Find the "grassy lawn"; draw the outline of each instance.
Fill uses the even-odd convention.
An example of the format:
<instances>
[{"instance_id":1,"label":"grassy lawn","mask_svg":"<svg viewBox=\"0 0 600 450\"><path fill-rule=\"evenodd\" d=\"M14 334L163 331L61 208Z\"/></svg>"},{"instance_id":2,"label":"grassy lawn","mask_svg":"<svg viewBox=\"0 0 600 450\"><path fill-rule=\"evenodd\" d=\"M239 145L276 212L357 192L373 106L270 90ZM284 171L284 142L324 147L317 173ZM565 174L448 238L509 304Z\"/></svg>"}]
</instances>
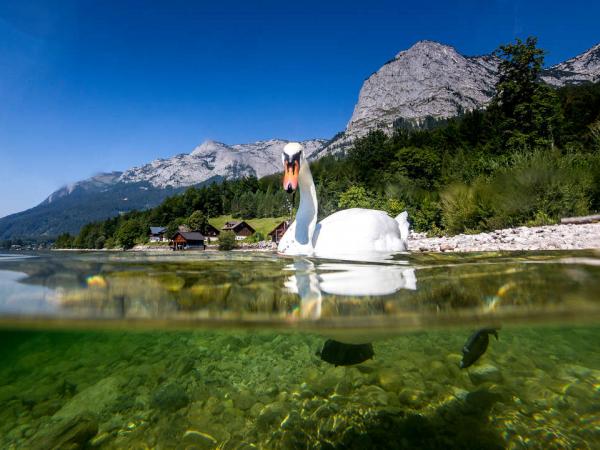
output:
<instances>
[{"instance_id":1,"label":"grassy lawn","mask_svg":"<svg viewBox=\"0 0 600 450\"><path fill-rule=\"evenodd\" d=\"M284 217L270 218L250 219L245 221L257 231L261 233L266 238L268 233L274 229L279 223L285 220L289 219L289 217L285 216ZM243 219L235 219L229 215L224 215L209 219L209 223L215 227L220 230L224 225L228 221L240 221Z\"/></svg>"}]
</instances>

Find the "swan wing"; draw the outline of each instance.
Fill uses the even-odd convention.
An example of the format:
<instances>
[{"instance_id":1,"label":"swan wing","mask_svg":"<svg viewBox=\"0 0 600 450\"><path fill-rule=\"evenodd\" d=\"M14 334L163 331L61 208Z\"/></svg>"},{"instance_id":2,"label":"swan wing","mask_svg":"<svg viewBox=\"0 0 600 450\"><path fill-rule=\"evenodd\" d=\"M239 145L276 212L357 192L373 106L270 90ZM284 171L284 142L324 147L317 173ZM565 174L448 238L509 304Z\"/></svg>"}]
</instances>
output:
<instances>
[{"instance_id":1,"label":"swan wing","mask_svg":"<svg viewBox=\"0 0 600 450\"><path fill-rule=\"evenodd\" d=\"M401 233L401 228L398 221L390 217L384 211L356 208L338 211L322 220L317 226L313 240L315 252L318 256L359 254L366 252L397 252L406 250L406 242Z\"/></svg>"}]
</instances>

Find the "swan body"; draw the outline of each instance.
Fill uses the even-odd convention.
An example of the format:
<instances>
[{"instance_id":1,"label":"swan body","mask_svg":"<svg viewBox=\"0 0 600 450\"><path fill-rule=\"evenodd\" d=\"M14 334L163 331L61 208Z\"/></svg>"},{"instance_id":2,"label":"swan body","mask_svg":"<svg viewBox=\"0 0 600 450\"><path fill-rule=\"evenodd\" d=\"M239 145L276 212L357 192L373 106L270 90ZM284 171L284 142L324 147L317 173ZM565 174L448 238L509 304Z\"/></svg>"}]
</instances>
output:
<instances>
[{"instance_id":1,"label":"swan body","mask_svg":"<svg viewBox=\"0 0 600 450\"><path fill-rule=\"evenodd\" d=\"M278 252L287 255L299 255L335 258L342 257L363 257L367 254L393 253L407 250L407 241L409 226L406 211L394 219L385 212L378 210L355 208L338 211L317 223L318 204L315 187L309 167L304 157L302 145L295 143L285 145L283 156L284 170L284 187L289 193L299 187L300 195L300 203L295 221L291 224L278 245Z\"/></svg>"}]
</instances>

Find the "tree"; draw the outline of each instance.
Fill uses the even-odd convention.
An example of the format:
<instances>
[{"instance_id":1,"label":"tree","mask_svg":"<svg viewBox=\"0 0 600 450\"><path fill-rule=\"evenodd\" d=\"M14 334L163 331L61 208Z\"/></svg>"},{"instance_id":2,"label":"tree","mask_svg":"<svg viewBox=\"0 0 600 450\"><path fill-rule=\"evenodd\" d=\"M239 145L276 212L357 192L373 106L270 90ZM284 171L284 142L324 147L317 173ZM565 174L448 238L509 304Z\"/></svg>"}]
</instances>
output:
<instances>
[{"instance_id":1,"label":"tree","mask_svg":"<svg viewBox=\"0 0 600 450\"><path fill-rule=\"evenodd\" d=\"M541 82L539 78L544 63L544 50L537 48L537 39L529 36L524 43L519 38L512 44L501 45L495 52L496 56L500 58L499 69L499 77L496 87L496 94L491 104L491 110L499 115L498 119L500 131L505 137L505 147L512 149L554 146L554 134L561 120L561 112L557 94L553 89Z\"/></svg>"},{"instance_id":2,"label":"tree","mask_svg":"<svg viewBox=\"0 0 600 450\"><path fill-rule=\"evenodd\" d=\"M126 220L117 230L116 235L116 239L119 244L125 249L132 248L135 244L137 239L140 238L143 232L140 228L139 224L133 220Z\"/></svg>"},{"instance_id":3,"label":"tree","mask_svg":"<svg viewBox=\"0 0 600 450\"><path fill-rule=\"evenodd\" d=\"M338 202L338 206L340 209L355 208L370 208L373 206L374 200L367 192L365 188L361 186L352 186L341 194Z\"/></svg>"},{"instance_id":4,"label":"tree","mask_svg":"<svg viewBox=\"0 0 600 450\"><path fill-rule=\"evenodd\" d=\"M219 238L219 244L218 246L219 250L231 250L237 247L236 235L231 231L225 231L220 233Z\"/></svg>"},{"instance_id":5,"label":"tree","mask_svg":"<svg viewBox=\"0 0 600 450\"><path fill-rule=\"evenodd\" d=\"M192 231L199 231L202 233L206 233L206 228L208 224L208 219L204 213L200 210L196 210L191 214L187 220L187 224Z\"/></svg>"},{"instance_id":6,"label":"tree","mask_svg":"<svg viewBox=\"0 0 600 450\"><path fill-rule=\"evenodd\" d=\"M65 233L58 236L54 244L56 248L70 248L72 247L74 238L69 233Z\"/></svg>"}]
</instances>

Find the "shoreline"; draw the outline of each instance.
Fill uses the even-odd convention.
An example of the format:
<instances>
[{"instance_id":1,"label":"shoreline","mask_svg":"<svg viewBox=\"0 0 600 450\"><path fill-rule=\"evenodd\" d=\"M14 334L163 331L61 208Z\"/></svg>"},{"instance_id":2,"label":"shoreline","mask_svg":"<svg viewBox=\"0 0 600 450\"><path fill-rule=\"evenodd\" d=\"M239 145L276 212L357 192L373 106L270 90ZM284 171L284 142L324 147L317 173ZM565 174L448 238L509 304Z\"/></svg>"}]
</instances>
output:
<instances>
[{"instance_id":1,"label":"shoreline","mask_svg":"<svg viewBox=\"0 0 600 450\"><path fill-rule=\"evenodd\" d=\"M456 252L516 251L578 250L593 249L600 249L600 223L590 223L588 224L562 224L531 227L520 227L503 229L475 234L459 234L454 236L434 237L426 237L426 233L410 233L408 247L409 252L433 253Z\"/></svg>"},{"instance_id":2,"label":"shoreline","mask_svg":"<svg viewBox=\"0 0 600 450\"><path fill-rule=\"evenodd\" d=\"M524 226L474 234L460 234L452 236L432 237L427 237L425 233L410 232L408 243L408 253L440 253L453 252L457 253L507 251L581 250L600 249L600 223L588 223L586 224L561 224L531 227ZM245 252L259 251L263 252L276 251L276 245L269 241L263 241L258 243L244 244L232 251ZM154 246L146 244L136 246L126 252L173 252L169 246ZM123 252L123 249L51 249L55 251L96 251ZM186 252L219 252L217 245L209 245L206 250L199 251L191 250Z\"/></svg>"}]
</instances>

